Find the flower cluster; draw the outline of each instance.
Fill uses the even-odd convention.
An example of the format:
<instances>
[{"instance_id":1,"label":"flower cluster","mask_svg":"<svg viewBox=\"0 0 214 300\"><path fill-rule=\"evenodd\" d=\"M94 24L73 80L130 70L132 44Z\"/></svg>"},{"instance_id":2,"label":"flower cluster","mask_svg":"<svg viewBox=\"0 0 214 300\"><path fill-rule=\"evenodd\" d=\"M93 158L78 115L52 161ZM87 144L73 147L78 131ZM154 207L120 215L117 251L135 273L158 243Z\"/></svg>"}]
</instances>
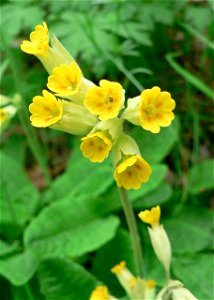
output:
<instances>
[{"instance_id":1,"label":"flower cluster","mask_svg":"<svg viewBox=\"0 0 214 300\"><path fill-rule=\"evenodd\" d=\"M166 232L163 225L159 224L161 212L160 207L156 206L149 210L141 211L138 216L145 223L149 224L152 228L148 227L149 234L154 251L157 257L160 261L164 268L166 273L166 283L164 287L157 293L156 282L151 279L147 279L139 277L135 277L126 266L126 262L122 261L111 269L111 272L115 274L117 278L131 300L137 300L135 299L146 300L152 299L161 300L199 300L187 289L183 285L180 281L171 279L170 274L171 248L169 240ZM90 300L118 300L109 293L107 286L97 286L95 290L91 293Z\"/></svg>"},{"instance_id":2,"label":"flower cluster","mask_svg":"<svg viewBox=\"0 0 214 300\"><path fill-rule=\"evenodd\" d=\"M158 133L161 127L169 126L174 118L173 110L175 107L175 102L171 97L170 93L162 91L159 87L144 90L139 96L129 99L127 107L124 106L125 98L125 91L120 83L111 81L104 79L100 80L99 86L85 78L80 68L73 58L62 45L54 35L50 47L49 42L49 34L47 25L44 21L42 25L36 25L35 30L30 35L30 41L23 40L21 46L22 51L36 56L43 64L49 74L47 85L48 90L43 90L42 95L34 97L32 103L29 108L31 115L30 119L33 126L42 128L47 127L78 135L85 135L81 140L80 148L84 156L93 162L103 162L112 151L115 168L114 177L118 186L127 189L138 189L142 183L147 182L152 171L150 166L141 155L137 144L131 137L124 133L123 126L124 120L128 120L129 122L153 133Z\"/></svg>"}]
</instances>

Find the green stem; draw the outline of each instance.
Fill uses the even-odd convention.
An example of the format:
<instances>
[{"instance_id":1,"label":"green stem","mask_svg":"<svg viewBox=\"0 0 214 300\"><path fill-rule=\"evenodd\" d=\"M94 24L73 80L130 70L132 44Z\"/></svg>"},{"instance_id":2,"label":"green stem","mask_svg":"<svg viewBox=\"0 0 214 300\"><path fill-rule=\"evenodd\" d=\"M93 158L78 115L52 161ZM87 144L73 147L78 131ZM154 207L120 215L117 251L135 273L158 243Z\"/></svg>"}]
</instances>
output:
<instances>
[{"instance_id":1,"label":"green stem","mask_svg":"<svg viewBox=\"0 0 214 300\"><path fill-rule=\"evenodd\" d=\"M21 106L18 112L19 119L23 129L24 129L28 142L29 145L34 156L41 168L45 177L47 183L49 186L51 182L51 178L48 170L47 161L45 157L44 156L44 152L38 140L36 133L34 129L29 123L28 113L27 108L23 99L24 99L22 92L23 88L23 83L20 76L20 71L17 67L16 60L10 48L7 44L4 37L3 32L1 32L1 38L7 54L10 61L12 72L13 78L17 92L20 94L21 102Z\"/></svg>"},{"instance_id":2,"label":"green stem","mask_svg":"<svg viewBox=\"0 0 214 300\"><path fill-rule=\"evenodd\" d=\"M34 298L30 287L28 283L24 285L24 289L27 296L27 299L30 300L34 300Z\"/></svg>"},{"instance_id":3,"label":"green stem","mask_svg":"<svg viewBox=\"0 0 214 300\"><path fill-rule=\"evenodd\" d=\"M123 188L118 188L120 193L120 196L123 208L128 226L132 243L133 248L134 256L136 271L138 276L143 277L143 260L141 244L135 217L133 209L128 197L127 191Z\"/></svg>"}]
</instances>

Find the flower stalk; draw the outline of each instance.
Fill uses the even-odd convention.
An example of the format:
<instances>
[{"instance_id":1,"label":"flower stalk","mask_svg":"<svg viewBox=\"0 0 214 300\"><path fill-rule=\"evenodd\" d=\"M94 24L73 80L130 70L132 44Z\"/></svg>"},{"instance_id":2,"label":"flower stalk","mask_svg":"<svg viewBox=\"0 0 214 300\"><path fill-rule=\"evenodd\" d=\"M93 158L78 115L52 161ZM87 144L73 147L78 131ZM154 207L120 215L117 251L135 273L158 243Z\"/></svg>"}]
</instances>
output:
<instances>
[{"instance_id":1,"label":"flower stalk","mask_svg":"<svg viewBox=\"0 0 214 300\"><path fill-rule=\"evenodd\" d=\"M143 263L143 257L142 248L140 243L140 239L138 231L137 225L132 206L128 197L127 191L122 187L118 188L120 195L120 197L124 212L128 226L129 231L131 239L133 250L135 264L136 272L137 276L142 277L143 277L143 272L144 268Z\"/></svg>"}]
</instances>

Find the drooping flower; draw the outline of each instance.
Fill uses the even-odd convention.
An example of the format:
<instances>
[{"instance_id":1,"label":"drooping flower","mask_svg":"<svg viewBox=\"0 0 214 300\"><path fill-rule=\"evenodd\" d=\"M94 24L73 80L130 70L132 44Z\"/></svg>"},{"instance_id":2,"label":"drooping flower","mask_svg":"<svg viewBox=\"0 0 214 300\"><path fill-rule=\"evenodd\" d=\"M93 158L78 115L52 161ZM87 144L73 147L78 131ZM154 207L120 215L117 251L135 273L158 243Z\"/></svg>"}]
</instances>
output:
<instances>
[{"instance_id":1,"label":"drooping flower","mask_svg":"<svg viewBox=\"0 0 214 300\"><path fill-rule=\"evenodd\" d=\"M136 125L141 126L146 130L150 131L153 133L157 133L160 131L160 127L165 127L169 126L174 118L174 113L172 112L175 107L175 101L171 97L170 93L161 90L159 87L156 86L151 89L147 89L142 92L140 96L133 98L128 100L128 106L124 114L124 118Z\"/></svg>"},{"instance_id":2,"label":"drooping flower","mask_svg":"<svg viewBox=\"0 0 214 300\"><path fill-rule=\"evenodd\" d=\"M62 101L57 99L54 95L45 90L43 90L42 94L44 95L42 96L35 96L33 99L33 103L30 104L29 109L29 110L32 114L30 118L32 126L43 128L48 127L56 123L62 119Z\"/></svg>"},{"instance_id":3,"label":"drooping flower","mask_svg":"<svg viewBox=\"0 0 214 300\"><path fill-rule=\"evenodd\" d=\"M116 298L110 295L107 287L105 286L97 286L94 291L93 290L90 296L89 300L117 300Z\"/></svg>"},{"instance_id":4,"label":"drooping flower","mask_svg":"<svg viewBox=\"0 0 214 300\"><path fill-rule=\"evenodd\" d=\"M170 276L171 251L171 246L166 232L162 224L159 224L160 214L161 216L161 211L159 206L155 206L157 207L153 207L149 212L149 210L141 211L138 215L141 220L146 223L150 225L151 225L152 228L148 227L148 230L153 248L156 255L164 267L166 274L167 278L171 277Z\"/></svg>"},{"instance_id":5,"label":"drooping flower","mask_svg":"<svg viewBox=\"0 0 214 300\"><path fill-rule=\"evenodd\" d=\"M82 73L77 63L73 62L69 65L63 64L58 67L54 68L52 74L49 76L47 85L50 90L55 93L59 96L63 97L64 96L69 96L73 95L77 93L80 87L82 77Z\"/></svg>"},{"instance_id":6,"label":"drooping flower","mask_svg":"<svg viewBox=\"0 0 214 300\"><path fill-rule=\"evenodd\" d=\"M137 155L133 155L124 159L116 168L114 173L114 177L119 187L123 187L128 190L132 188L135 189L139 189L141 185L143 182L147 182L152 171L150 166L142 157Z\"/></svg>"},{"instance_id":7,"label":"drooping flower","mask_svg":"<svg viewBox=\"0 0 214 300\"><path fill-rule=\"evenodd\" d=\"M81 139L82 142L80 148L84 156L88 158L90 161L95 162L101 162L108 157L110 150L111 152L112 145L112 141L106 136L104 132L95 132Z\"/></svg>"},{"instance_id":8,"label":"drooping flower","mask_svg":"<svg viewBox=\"0 0 214 300\"><path fill-rule=\"evenodd\" d=\"M35 27L35 31L31 32L30 37L30 41L26 40L23 41L21 45L21 50L29 54L40 55L46 55L47 52L49 47L49 34L47 25L44 21L43 24L44 25L38 25Z\"/></svg>"},{"instance_id":9,"label":"drooping flower","mask_svg":"<svg viewBox=\"0 0 214 300\"><path fill-rule=\"evenodd\" d=\"M122 87L119 83L106 80L102 80L99 82L100 86L101 87L95 86L90 88L87 94L85 99L84 104L89 110L92 114L94 114L98 116L100 120L106 120L111 119L117 117L118 114L124 103L124 92Z\"/></svg>"}]
</instances>

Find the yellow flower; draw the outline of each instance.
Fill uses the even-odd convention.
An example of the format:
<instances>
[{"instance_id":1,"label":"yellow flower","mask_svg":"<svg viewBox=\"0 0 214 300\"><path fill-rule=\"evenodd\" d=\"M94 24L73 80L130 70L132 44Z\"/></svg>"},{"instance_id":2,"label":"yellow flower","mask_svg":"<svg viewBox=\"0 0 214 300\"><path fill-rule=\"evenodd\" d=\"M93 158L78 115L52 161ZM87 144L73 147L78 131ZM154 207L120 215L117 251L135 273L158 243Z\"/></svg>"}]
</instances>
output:
<instances>
[{"instance_id":1,"label":"yellow flower","mask_svg":"<svg viewBox=\"0 0 214 300\"><path fill-rule=\"evenodd\" d=\"M154 225L159 223L160 216L161 214L160 208L161 207L157 206L155 207L154 207L150 210L141 211L138 215L141 220L145 223L147 223L151 225Z\"/></svg>"},{"instance_id":2,"label":"yellow flower","mask_svg":"<svg viewBox=\"0 0 214 300\"><path fill-rule=\"evenodd\" d=\"M5 111L5 109L0 108L0 123L1 123L8 119L9 115L9 113Z\"/></svg>"},{"instance_id":3,"label":"yellow flower","mask_svg":"<svg viewBox=\"0 0 214 300\"><path fill-rule=\"evenodd\" d=\"M133 156L127 158L121 163L117 166L114 173L114 177L119 187L123 187L128 190L132 188L135 189L139 189L141 185L143 182L147 182L152 171L150 165L141 157L137 155L133 155Z\"/></svg>"},{"instance_id":4,"label":"yellow flower","mask_svg":"<svg viewBox=\"0 0 214 300\"><path fill-rule=\"evenodd\" d=\"M111 272L115 274L118 274L126 268L126 262L125 261L121 261L120 263L111 268Z\"/></svg>"},{"instance_id":5,"label":"yellow flower","mask_svg":"<svg viewBox=\"0 0 214 300\"><path fill-rule=\"evenodd\" d=\"M35 55L41 62L44 66L50 75L53 69L58 66L62 64L70 64L75 60L63 46L55 36L53 36L51 42L51 47L49 44L49 34L47 25L44 21L42 25L38 25L35 27L35 31L31 32L30 37L30 41L24 40L21 45L21 50L26 53Z\"/></svg>"},{"instance_id":6,"label":"yellow flower","mask_svg":"<svg viewBox=\"0 0 214 300\"><path fill-rule=\"evenodd\" d=\"M157 133L160 131L160 127L165 127L169 126L174 118L174 115L172 111L175 107L175 101L171 97L170 93L166 92L161 92L160 87L154 87L151 89L147 89L142 92L140 96L139 111L140 122L142 127L146 130L148 130L153 133Z\"/></svg>"},{"instance_id":7,"label":"yellow flower","mask_svg":"<svg viewBox=\"0 0 214 300\"><path fill-rule=\"evenodd\" d=\"M85 102L84 100L84 105L88 108L91 113L99 116L100 120L107 120L113 118L115 118L118 114L124 103L124 92L122 87L119 83L115 82L111 82L107 80L102 80L99 82L100 86L100 87L94 86L96 87L91 87L86 95Z\"/></svg>"},{"instance_id":8,"label":"yellow flower","mask_svg":"<svg viewBox=\"0 0 214 300\"><path fill-rule=\"evenodd\" d=\"M29 54L40 55L44 55L47 53L49 46L49 34L47 25L44 21L43 24L44 25L38 25L35 27L35 31L31 32L30 37L30 41L24 40L21 45L21 50Z\"/></svg>"},{"instance_id":9,"label":"yellow flower","mask_svg":"<svg viewBox=\"0 0 214 300\"><path fill-rule=\"evenodd\" d=\"M7 128L10 123L11 119L13 118L16 113L19 106L19 103L20 99L19 95L15 95L15 97L11 98L5 97L7 96L0 95L0 133L1 133Z\"/></svg>"},{"instance_id":10,"label":"yellow flower","mask_svg":"<svg viewBox=\"0 0 214 300\"><path fill-rule=\"evenodd\" d=\"M30 119L33 126L42 128L44 127L48 127L56 123L61 120L62 116L62 101L57 99L54 95L45 90L43 90L42 94L44 95L42 96L37 96L33 98L33 103L30 104L29 109L32 115L31 115Z\"/></svg>"},{"instance_id":11,"label":"yellow flower","mask_svg":"<svg viewBox=\"0 0 214 300\"><path fill-rule=\"evenodd\" d=\"M58 67L54 68L52 74L49 76L47 85L50 90L54 92L59 96L69 96L73 95L77 93L80 87L82 76L81 70L77 64L77 63L73 62L69 65L63 64Z\"/></svg>"},{"instance_id":12,"label":"yellow flower","mask_svg":"<svg viewBox=\"0 0 214 300\"><path fill-rule=\"evenodd\" d=\"M81 139L82 142L80 148L84 156L88 158L90 161L95 162L102 162L108 156L110 151L112 147L112 143L110 139L102 132L95 132Z\"/></svg>"},{"instance_id":13,"label":"yellow flower","mask_svg":"<svg viewBox=\"0 0 214 300\"><path fill-rule=\"evenodd\" d=\"M106 286L97 286L93 292L91 294L89 300L118 300L118 299L114 297L109 294L108 289Z\"/></svg>"},{"instance_id":14,"label":"yellow flower","mask_svg":"<svg viewBox=\"0 0 214 300\"><path fill-rule=\"evenodd\" d=\"M91 293L90 298L89 300L109 300L108 289L106 286L97 286L95 290Z\"/></svg>"},{"instance_id":15,"label":"yellow flower","mask_svg":"<svg viewBox=\"0 0 214 300\"><path fill-rule=\"evenodd\" d=\"M167 279L169 279L170 275L171 252L171 247L169 239L165 230L162 224L159 224L160 217L161 213L160 206L155 206L157 207L153 207L149 212L149 210L141 211L138 215L141 220L146 223L151 224L152 228L148 227L148 230L153 248L156 255L164 267L166 274Z\"/></svg>"}]
</instances>

